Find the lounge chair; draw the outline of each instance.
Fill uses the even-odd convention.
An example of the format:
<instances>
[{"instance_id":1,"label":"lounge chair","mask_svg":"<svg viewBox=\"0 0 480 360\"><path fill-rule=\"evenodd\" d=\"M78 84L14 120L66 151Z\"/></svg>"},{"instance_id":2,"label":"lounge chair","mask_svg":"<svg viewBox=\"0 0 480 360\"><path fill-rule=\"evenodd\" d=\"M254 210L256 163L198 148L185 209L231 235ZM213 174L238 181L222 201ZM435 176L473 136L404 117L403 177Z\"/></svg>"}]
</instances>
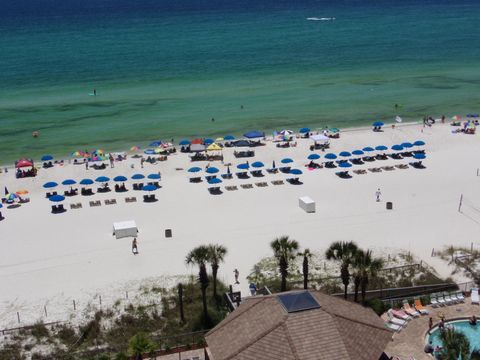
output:
<instances>
[{"instance_id":1,"label":"lounge chair","mask_svg":"<svg viewBox=\"0 0 480 360\"><path fill-rule=\"evenodd\" d=\"M408 169L408 165L406 164L398 164L394 166L397 168L400 169Z\"/></svg>"},{"instance_id":2,"label":"lounge chair","mask_svg":"<svg viewBox=\"0 0 480 360\"><path fill-rule=\"evenodd\" d=\"M367 171L363 169L359 170L353 170L354 173L359 175L366 174L367 174Z\"/></svg>"},{"instance_id":3,"label":"lounge chair","mask_svg":"<svg viewBox=\"0 0 480 360\"><path fill-rule=\"evenodd\" d=\"M238 187L236 186L225 186L225 189L228 191L233 191L238 190Z\"/></svg>"},{"instance_id":4,"label":"lounge chair","mask_svg":"<svg viewBox=\"0 0 480 360\"><path fill-rule=\"evenodd\" d=\"M460 301L458 302L464 302L465 298L462 292L457 292L456 297L457 295L457 299Z\"/></svg>"},{"instance_id":5,"label":"lounge chair","mask_svg":"<svg viewBox=\"0 0 480 360\"><path fill-rule=\"evenodd\" d=\"M478 288L472 288L471 291L471 303L474 304L480 305L480 300L478 290Z\"/></svg>"},{"instance_id":6,"label":"lounge chair","mask_svg":"<svg viewBox=\"0 0 480 360\"><path fill-rule=\"evenodd\" d=\"M347 171L342 171L340 172L336 172L336 175L343 179L349 179L353 177L349 174L349 172Z\"/></svg>"},{"instance_id":7,"label":"lounge chair","mask_svg":"<svg viewBox=\"0 0 480 360\"><path fill-rule=\"evenodd\" d=\"M279 171L278 170L277 168L273 168L265 170L269 173L274 174L275 174Z\"/></svg>"},{"instance_id":8,"label":"lounge chair","mask_svg":"<svg viewBox=\"0 0 480 360\"><path fill-rule=\"evenodd\" d=\"M225 174L223 174L220 176L224 179L231 179L233 178L233 174L229 173Z\"/></svg>"},{"instance_id":9,"label":"lounge chair","mask_svg":"<svg viewBox=\"0 0 480 360\"><path fill-rule=\"evenodd\" d=\"M403 304L403 308L405 312L409 315L413 317L420 317L420 313L413 308L412 308L408 302L409 301L404 301Z\"/></svg>"},{"instance_id":10,"label":"lounge chair","mask_svg":"<svg viewBox=\"0 0 480 360\"><path fill-rule=\"evenodd\" d=\"M387 328L396 332L398 332L402 330L403 328L402 326L388 322L386 322L385 325Z\"/></svg>"},{"instance_id":11,"label":"lounge chair","mask_svg":"<svg viewBox=\"0 0 480 360\"><path fill-rule=\"evenodd\" d=\"M286 181L293 185L301 185L303 184L299 179L298 177L294 178L290 178L286 179Z\"/></svg>"},{"instance_id":12,"label":"lounge chair","mask_svg":"<svg viewBox=\"0 0 480 360\"><path fill-rule=\"evenodd\" d=\"M403 320L407 321L411 319L411 318L408 314L401 310L390 309L389 312L393 317Z\"/></svg>"},{"instance_id":13,"label":"lounge chair","mask_svg":"<svg viewBox=\"0 0 480 360\"><path fill-rule=\"evenodd\" d=\"M254 184L258 187L264 187L268 186L268 183L266 182L258 182Z\"/></svg>"},{"instance_id":14,"label":"lounge chair","mask_svg":"<svg viewBox=\"0 0 480 360\"><path fill-rule=\"evenodd\" d=\"M241 184L240 186L244 189L252 189L253 187L253 185L251 184Z\"/></svg>"},{"instance_id":15,"label":"lounge chair","mask_svg":"<svg viewBox=\"0 0 480 360\"><path fill-rule=\"evenodd\" d=\"M445 306L447 304L443 296L443 295L438 294L436 298L439 305L441 306Z\"/></svg>"},{"instance_id":16,"label":"lounge chair","mask_svg":"<svg viewBox=\"0 0 480 360\"><path fill-rule=\"evenodd\" d=\"M446 304L449 305L454 304L455 302L455 300L451 298L449 294L448 293L444 293L444 299Z\"/></svg>"},{"instance_id":17,"label":"lounge chair","mask_svg":"<svg viewBox=\"0 0 480 360\"><path fill-rule=\"evenodd\" d=\"M433 295L431 295L430 298L430 304L434 307L438 307L440 305L437 300L435 296Z\"/></svg>"},{"instance_id":18,"label":"lounge chair","mask_svg":"<svg viewBox=\"0 0 480 360\"><path fill-rule=\"evenodd\" d=\"M395 170L395 167L393 166L383 166L382 169L387 171L391 171Z\"/></svg>"},{"instance_id":19,"label":"lounge chair","mask_svg":"<svg viewBox=\"0 0 480 360\"><path fill-rule=\"evenodd\" d=\"M377 173L382 171L382 169L380 168L370 168L368 169L370 172Z\"/></svg>"},{"instance_id":20,"label":"lounge chair","mask_svg":"<svg viewBox=\"0 0 480 360\"><path fill-rule=\"evenodd\" d=\"M126 197L125 200L126 203L130 203L135 202L137 201L136 197Z\"/></svg>"},{"instance_id":21,"label":"lounge chair","mask_svg":"<svg viewBox=\"0 0 480 360\"><path fill-rule=\"evenodd\" d=\"M404 326L408 323L406 322L408 321L400 319L393 316L392 314L387 312L387 314L389 322L397 325Z\"/></svg>"},{"instance_id":22,"label":"lounge chair","mask_svg":"<svg viewBox=\"0 0 480 360\"><path fill-rule=\"evenodd\" d=\"M209 193L213 195L219 195L223 193L220 188L221 187L212 187L208 188Z\"/></svg>"},{"instance_id":23,"label":"lounge chair","mask_svg":"<svg viewBox=\"0 0 480 360\"><path fill-rule=\"evenodd\" d=\"M414 300L414 305L415 309L423 315L428 315L429 313L429 312L422 304L419 298Z\"/></svg>"},{"instance_id":24,"label":"lounge chair","mask_svg":"<svg viewBox=\"0 0 480 360\"><path fill-rule=\"evenodd\" d=\"M274 185L283 185L284 183L284 181L282 180L274 180L270 182Z\"/></svg>"}]
</instances>

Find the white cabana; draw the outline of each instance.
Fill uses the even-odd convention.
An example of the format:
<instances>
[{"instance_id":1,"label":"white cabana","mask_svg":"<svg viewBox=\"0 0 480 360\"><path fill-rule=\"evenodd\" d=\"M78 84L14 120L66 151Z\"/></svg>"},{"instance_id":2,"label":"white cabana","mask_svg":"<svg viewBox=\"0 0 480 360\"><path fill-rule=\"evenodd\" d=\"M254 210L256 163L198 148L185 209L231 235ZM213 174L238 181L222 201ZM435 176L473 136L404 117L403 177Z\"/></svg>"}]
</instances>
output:
<instances>
[{"instance_id":1,"label":"white cabana","mask_svg":"<svg viewBox=\"0 0 480 360\"><path fill-rule=\"evenodd\" d=\"M132 220L130 221L119 222L113 223L113 234L117 239L125 237L136 237L138 233L138 229L136 225L135 221Z\"/></svg>"},{"instance_id":2,"label":"white cabana","mask_svg":"<svg viewBox=\"0 0 480 360\"><path fill-rule=\"evenodd\" d=\"M299 207L303 209L305 212L310 213L314 213L315 211L315 202L310 198L306 196L299 198Z\"/></svg>"},{"instance_id":3,"label":"white cabana","mask_svg":"<svg viewBox=\"0 0 480 360\"><path fill-rule=\"evenodd\" d=\"M310 140L311 139L315 142L321 142L325 143L330 141L330 138L322 134L318 134L310 136Z\"/></svg>"}]
</instances>

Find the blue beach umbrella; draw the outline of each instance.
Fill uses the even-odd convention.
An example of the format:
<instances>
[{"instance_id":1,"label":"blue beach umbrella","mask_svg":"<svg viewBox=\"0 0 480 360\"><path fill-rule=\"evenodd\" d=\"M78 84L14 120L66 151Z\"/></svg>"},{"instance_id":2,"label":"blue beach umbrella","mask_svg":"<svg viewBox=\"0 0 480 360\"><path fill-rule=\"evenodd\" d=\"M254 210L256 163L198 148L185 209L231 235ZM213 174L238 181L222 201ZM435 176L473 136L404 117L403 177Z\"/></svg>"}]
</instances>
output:
<instances>
[{"instance_id":1,"label":"blue beach umbrella","mask_svg":"<svg viewBox=\"0 0 480 360\"><path fill-rule=\"evenodd\" d=\"M149 174L148 177L147 175L148 179L154 180L158 180L162 177L157 173L151 173L153 174Z\"/></svg>"},{"instance_id":2,"label":"blue beach umbrella","mask_svg":"<svg viewBox=\"0 0 480 360\"><path fill-rule=\"evenodd\" d=\"M112 179L116 182L124 182L128 180L125 176L117 176Z\"/></svg>"},{"instance_id":3,"label":"blue beach umbrella","mask_svg":"<svg viewBox=\"0 0 480 360\"><path fill-rule=\"evenodd\" d=\"M191 143L188 139L184 139L180 141L179 144L179 145L183 146L188 145L192 144Z\"/></svg>"},{"instance_id":4,"label":"blue beach umbrella","mask_svg":"<svg viewBox=\"0 0 480 360\"><path fill-rule=\"evenodd\" d=\"M53 188L59 185L55 182L48 182L44 184L43 187L46 188Z\"/></svg>"},{"instance_id":5,"label":"blue beach umbrella","mask_svg":"<svg viewBox=\"0 0 480 360\"><path fill-rule=\"evenodd\" d=\"M215 167L208 167L210 168L206 169L206 173L210 174L214 174L219 172L219 169Z\"/></svg>"},{"instance_id":6,"label":"blue beach umbrella","mask_svg":"<svg viewBox=\"0 0 480 360\"><path fill-rule=\"evenodd\" d=\"M51 155L44 155L43 157L42 155L41 161L48 161L53 160L53 156Z\"/></svg>"},{"instance_id":7,"label":"blue beach umbrella","mask_svg":"<svg viewBox=\"0 0 480 360\"><path fill-rule=\"evenodd\" d=\"M351 152L353 153L351 154L359 156L361 155L364 155L364 151L360 150L355 150Z\"/></svg>"},{"instance_id":8,"label":"blue beach umbrella","mask_svg":"<svg viewBox=\"0 0 480 360\"><path fill-rule=\"evenodd\" d=\"M249 138L255 138L264 137L265 135L265 133L258 131L251 131L244 134L244 137Z\"/></svg>"},{"instance_id":9,"label":"blue beach umbrella","mask_svg":"<svg viewBox=\"0 0 480 360\"><path fill-rule=\"evenodd\" d=\"M402 151L404 148L400 145L393 145L391 148L392 150L397 151Z\"/></svg>"},{"instance_id":10,"label":"blue beach umbrella","mask_svg":"<svg viewBox=\"0 0 480 360\"><path fill-rule=\"evenodd\" d=\"M106 183L106 182L110 181L110 178L109 178L105 176L102 176L98 177L94 180L97 182Z\"/></svg>"},{"instance_id":11,"label":"blue beach umbrella","mask_svg":"<svg viewBox=\"0 0 480 360\"><path fill-rule=\"evenodd\" d=\"M307 133L311 131L311 129L307 127L303 127L305 128L302 128L298 131L301 133Z\"/></svg>"},{"instance_id":12,"label":"blue beach umbrella","mask_svg":"<svg viewBox=\"0 0 480 360\"><path fill-rule=\"evenodd\" d=\"M231 135L226 135L228 136L224 136L224 140L230 141L235 139L235 137Z\"/></svg>"},{"instance_id":13,"label":"blue beach umbrella","mask_svg":"<svg viewBox=\"0 0 480 360\"><path fill-rule=\"evenodd\" d=\"M206 145L209 145L213 143L214 143L214 139L208 138L207 138L202 142Z\"/></svg>"},{"instance_id":14,"label":"blue beach umbrella","mask_svg":"<svg viewBox=\"0 0 480 360\"><path fill-rule=\"evenodd\" d=\"M348 162L342 162L337 166L344 168L348 168L352 167L352 164Z\"/></svg>"},{"instance_id":15,"label":"blue beach umbrella","mask_svg":"<svg viewBox=\"0 0 480 360\"><path fill-rule=\"evenodd\" d=\"M301 175L304 173L299 169L291 169L289 172L289 174L296 175Z\"/></svg>"},{"instance_id":16,"label":"blue beach umbrella","mask_svg":"<svg viewBox=\"0 0 480 360\"><path fill-rule=\"evenodd\" d=\"M414 142L413 145L416 146L424 146L425 144L425 142L421 140L418 140Z\"/></svg>"},{"instance_id":17,"label":"blue beach umbrella","mask_svg":"<svg viewBox=\"0 0 480 360\"><path fill-rule=\"evenodd\" d=\"M372 126L375 127L380 127L384 126L384 123L379 121L377 121L373 123Z\"/></svg>"},{"instance_id":18,"label":"blue beach umbrella","mask_svg":"<svg viewBox=\"0 0 480 360\"><path fill-rule=\"evenodd\" d=\"M198 172L202 170L200 167L192 167L188 169L188 172L194 173Z\"/></svg>"},{"instance_id":19,"label":"blue beach umbrella","mask_svg":"<svg viewBox=\"0 0 480 360\"><path fill-rule=\"evenodd\" d=\"M80 182L81 185L91 185L95 182L93 180L86 178L87 179L82 179Z\"/></svg>"},{"instance_id":20,"label":"blue beach umbrella","mask_svg":"<svg viewBox=\"0 0 480 360\"><path fill-rule=\"evenodd\" d=\"M148 149L144 151L145 154L150 155L154 155L156 154L154 150L152 149Z\"/></svg>"},{"instance_id":21,"label":"blue beach umbrella","mask_svg":"<svg viewBox=\"0 0 480 360\"><path fill-rule=\"evenodd\" d=\"M249 169L249 164L247 163L244 163L237 165L237 168L241 170L245 170Z\"/></svg>"},{"instance_id":22,"label":"blue beach umbrella","mask_svg":"<svg viewBox=\"0 0 480 360\"><path fill-rule=\"evenodd\" d=\"M149 144L150 147L158 147L163 143L159 140L157 141L155 141Z\"/></svg>"},{"instance_id":23,"label":"blue beach umbrella","mask_svg":"<svg viewBox=\"0 0 480 360\"><path fill-rule=\"evenodd\" d=\"M411 143L409 142L405 142L400 145L404 148L412 148L414 145Z\"/></svg>"},{"instance_id":24,"label":"blue beach umbrella","mask_svg":"<svg viewBox=\"0 0 480 360\"><path fill-rule=\"evenodd\" d=\"M49 197L49 200L53 202L60 202L65 200L65 197L61 195L54 195Z\"/></svg>"},{"instance_id":25,"label":"blue beach umbrella","mask_svg":"<svg viewBox=\"0 0 480 360\"><path fill-rule=\"evenodd\" d=\"M319 154L313 153L314 154L310 154L307 158L309 160L316 160L320 158L321 156Z\"/></svg>"},{"instance_id":26,"label":"blue beach umbrella","mask_svg":"<svg viewBox=\"0 0 480 360\"><path fill-rule=\"evenodd\" d=\"M333 153L327 153L324 157L329 160L333 160L337 158L337 157L338 156Z\"/></svg>"},{"instance_id":27,"label":"blue beach umbrella","mask_svg":"<svg viewBox=\"0 0 480 360\"><path fill-rule=\"evenodd\" d=\"M362 150L365 152L371 152L375 151L375 149L371 147L364 147Z\"/></svg>"},{"instance_id":28,"label":"blue beach umbrella","mask_svg":"<svg viewBox=\"0 0 480 360\"><path fill-rule=\"evenodd\" d=\"M0 202L0 208L4 207L3 206Z\"/></svg>"},{"instance_id":29,"label":"blue beach umbrella","mask_svg":"<svg viewBox=\"0 0 480 360\"><path fill-rule=\"evenodd\" d=\"M142 174L141 174L138 173L133 175L132 174L131 179L136 180L140 180L145 178L146 177Z\"/></svg>"},{"instance_id":30,"label":"blue beach umbrella","mask_svg":"<svg viewBox=\"0 0 480 360\"><path fill-rule=\"evenodd\" d=\"M378 145L380 146L377 146L376 145L375 150L380 151L384 151L388 150L388 147L387 147L383 145Z\"/></svg>"},{"instance_id":31,"label":"blue beach umbrella","mask_svg":"<svg viewBox=\"0 0 480 360\"><path fill-rule=\"evenodd\" d=\"M339 153L339 156L344 157L350 157L351 155L351 153L346 151L343 151Z\"/></svg>"},{"instance_id":32,"label":"blue beach umbrella","mask_svg":"<svg viewBox=\"0 0 480 360\"><path fill-rule=\"evenodd\" d=\"M157 187L154 185L147 185L143 187L142 190L150 192L153 191L157 190Z\"/></svg>"},{"instance_id":33,"label":"blue beach umbrella","mask_svg":"<svg viewBox=\"0 0 480 360\"><path fill-rule=\"evenodd\" d=\"M284 164L292 163L294 161L290 158L285 158L281 160L281 163Z\"/></svg>"},{"instance_id":34,"label":"blue beach umbrella","mask_svg":"<svg viewBox=\"0 0 480 360\"><path fill-rule=\"evenodd\" d=\"M426 158L426 155L422 153L415 153L414 155L413 153L413 158L418 159L416 160L421 160Z\"/></svg>"},{"instance_id":35,"label":"blue beach umbrella","mask_svg":"<svg viewBox=\"0 0 480 360\"><path fill-rule=\"evenodd\" d=\"M256 168L260 168L265 166L264 165L262 162L258 161L257 161L253 163L252 162L252 167Z\"/></svg>"},{"instance_id":36,"label":"blue beach umbrella","mask_svg":"<svg viewBox=\"0 0 480 360\"><path fill-rule=\"evenodd\" d=\"M209 180L208 183L211 184L217 184L222 183L222 180L219 178L213 178Z\"/></svg>"},{"instance_id":37,"label":"blue beach umbrella","mask_svg":"<svg viewBox=\"0 0 480 360\"><path fill-rule=\"evenodd\" d=\"M76 181L72 179L67 179L63 181L62 184L63 185L69 186L72 185L76 184Z\"/></svg>"}]
</instances>

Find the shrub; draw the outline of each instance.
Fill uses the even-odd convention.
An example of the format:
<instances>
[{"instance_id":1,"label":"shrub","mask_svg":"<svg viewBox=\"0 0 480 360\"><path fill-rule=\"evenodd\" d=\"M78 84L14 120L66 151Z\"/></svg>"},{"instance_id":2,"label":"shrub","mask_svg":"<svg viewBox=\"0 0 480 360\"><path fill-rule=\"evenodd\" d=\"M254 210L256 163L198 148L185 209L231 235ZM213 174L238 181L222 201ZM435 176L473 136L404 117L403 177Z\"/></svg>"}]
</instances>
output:
<instances>
[{"instance_id":1,"label":"shrub","mask_svg":"<svg viewBox=\"0 0 480 360\"><path fill-rule=\"evenodd\" d=\"M365 306L372 308L375 313L380 316L381 315L390 309L390 304L384 302L378 299L370 299L365 302Z\"/></svg>"}]
</instances>

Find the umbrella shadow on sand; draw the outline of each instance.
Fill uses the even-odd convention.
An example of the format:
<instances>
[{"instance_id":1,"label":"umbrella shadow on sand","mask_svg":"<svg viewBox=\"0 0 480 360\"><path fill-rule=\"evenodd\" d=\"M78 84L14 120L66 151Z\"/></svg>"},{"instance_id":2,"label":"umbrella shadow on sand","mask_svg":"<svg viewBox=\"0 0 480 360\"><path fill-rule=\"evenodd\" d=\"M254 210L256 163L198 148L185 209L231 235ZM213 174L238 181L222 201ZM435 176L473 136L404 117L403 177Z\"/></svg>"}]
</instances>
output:
<instances>
[{"instance_id":1,"label":"umbrella shadow on sand","mask_svg":"<svg viewBox=\"0 0 480 360\"><path fill-rule=\"evenodd\" d=\"M7 209L12 209L19 208L21 205L17 203L18 204L12 204L7 206Z\"/></svg>"}]
</instances>

